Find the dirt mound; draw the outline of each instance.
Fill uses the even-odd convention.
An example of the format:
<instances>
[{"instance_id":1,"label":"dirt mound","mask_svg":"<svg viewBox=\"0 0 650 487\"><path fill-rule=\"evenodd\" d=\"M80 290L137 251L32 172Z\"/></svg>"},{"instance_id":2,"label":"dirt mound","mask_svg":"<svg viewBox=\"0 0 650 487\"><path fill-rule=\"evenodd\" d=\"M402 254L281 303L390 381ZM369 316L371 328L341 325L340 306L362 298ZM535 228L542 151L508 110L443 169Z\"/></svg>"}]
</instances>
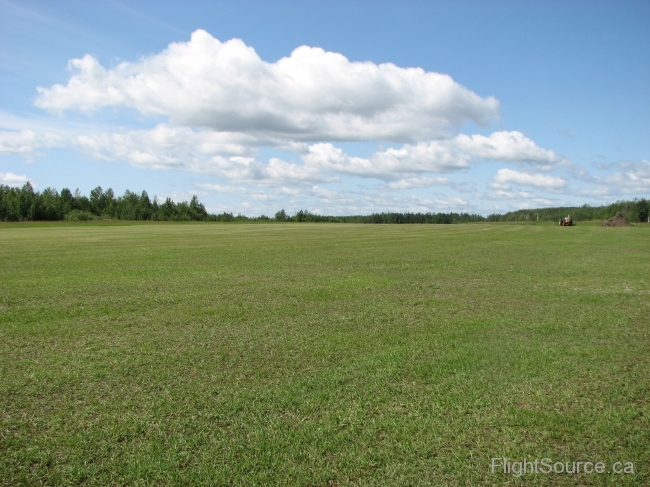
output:
<instances>
[{"instance_id":1,"label":"dirt mound","mask_svg":"<svg viewBox=\"0 0 650 487\"><path fill-rule=\"evenodd\" d=\"M603 226L610 227L629 226L629 222L622 217L618 215L617 215L610 218L603 223Z\"/></svg>"}]
</instances>

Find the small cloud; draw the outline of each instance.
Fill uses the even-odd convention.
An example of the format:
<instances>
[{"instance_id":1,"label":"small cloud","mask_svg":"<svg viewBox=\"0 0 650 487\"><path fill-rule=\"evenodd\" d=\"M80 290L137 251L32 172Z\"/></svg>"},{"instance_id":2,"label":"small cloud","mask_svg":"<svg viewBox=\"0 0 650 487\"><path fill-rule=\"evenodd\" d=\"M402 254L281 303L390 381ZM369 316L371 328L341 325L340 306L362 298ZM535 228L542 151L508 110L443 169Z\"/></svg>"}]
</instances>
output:
<instances>
[{"instance_id":1,"label":"small cloud","mask_svg":"<svg viewBox=\"0 0 650 487\"><path fill-rule=\"evenodd\" d=\"M479 134L471 135L460 134L455 139L458 147L474 157L484 159L515 163L523 165L533 165L543 169L549 168L557 164L567 162L563 157L559 156L552 151L538 146L534 141L517 131L499 131L491 134L487 137Z\"/></svg>"},{"instance_id":2,"label":"small cloud","mask_svg":"<svg viewBox=\"0 0 650 487\"><path fill-rule=\"evenodd\" d=\"M610 188L610 192L621 194L634 195L647 194L650 187L650 161L644 160L637 162L627 162L619 163L619 167L623 170L607 176L595 178L598 182L606 187Z\"/></svg>"},{"instance_id":3,"label":"small cloud","mask_svg":"<svg viewBox=\"0 0 650 487\"><path fill-rule=\"evenodd\" d=\"M291 195L292 196L296 196L300 194L301 192L299 188L292 188L284 186L280 188L280 192L283 194Z\"/></svg>"},{"instance_id":4,"label":"small cloud","mask_svg":"<svg viewBox=\"0 0 650 487\"><path fill-rule=\"evenodd\" d=\"M63 143L63 138L61 135L51 132L38 131L28 129L19 131L0 131L0 154L20 154L29 157L33 155L38 148L42 148L61 146Z\"/></svg>"},{"instance_id":5,"label":"small cloud","mask_svg":"<svg viewBox=\"0 0 650 487\"><path fill-rule=\"evenodd\" d=\"M263 192L254 192L249 195L250 198L256 201L268 202L273 201L278 201L278 197L276 195L270 194Z\"/></svg>"},{"instance_id":6,"label":"small cloud","mask_svg":"<svg viewBox=\"0 0 650 487\"><path fill-rule=\"evenodd\" d=\"M389 183L388 187L391 189L399 189L397 190L420 188L443 185L451 185L452 183L449 179L440 177L413 177L409 178L403 179Z\"/></svg>"},{"instance_id":7,"label":"small cloud","mask_svg":"<svg viewBox=\"0 0 650 487\"><path fill-rule=\"evenodd\" d=\"M536 173L520 172L506 168L498 170L497 174L492 179L493 183L490 184L490 188L505 190L509 189L511 183L521 185L545 188L550 189L557 189L566 186L567 181L560 177Z\"/></svg>"},{"instance_id":8,"label":"small cloud","mask_svg":"<svg viewBox=\"0 0 650 487\"><path fill-rule=\"evenodd\" d=\"M339 192L316 186L312 187L312 192L316 197L320 198L321 202L339 204L354 203L355 199L350 195L343 192Z\"/></svg>"},{"instance_id":9,"label":"small cloud","mask_svg":"<svg viewBox=\"0 0 650 487\"><path fill-rule=\"evenodd\" d=\"M19 187L24 185L28 181L28 177L25 175L18 175L11 172L0 172L0 185L4 185L14 187Z\"/></svg>"},{"instance_id":10,"label":"small cloud","mask_svg":"<svg viewBox=\"0 0 650 487\"><path fill-rule=\"evenodd\" d=\"M213 184L203 183L198 183L194 185L199 188L210 192L219 193L241 194L247 192L246 187L237 187L226 185Z\"/></svg>"}]
</instances>

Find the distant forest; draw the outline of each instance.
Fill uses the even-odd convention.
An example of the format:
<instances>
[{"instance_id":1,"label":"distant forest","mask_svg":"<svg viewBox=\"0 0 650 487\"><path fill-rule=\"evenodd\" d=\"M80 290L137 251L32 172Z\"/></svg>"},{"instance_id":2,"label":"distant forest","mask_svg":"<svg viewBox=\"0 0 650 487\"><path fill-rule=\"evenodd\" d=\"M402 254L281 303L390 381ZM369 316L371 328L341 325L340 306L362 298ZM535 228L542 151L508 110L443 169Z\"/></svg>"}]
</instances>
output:
<instances>
[{"instance_id":1,"label":"distant forest","mask_svg":"<svg viewBox=\"0 0 650 487\"><path fill-rule=\"evenodd\" d=\"M568 215L570 215L574 221L603 220L618 215L631 222L647 222L649 214L649 201L643 198L635 198L630 201L618 201L609 205L597 206L584 205L579 207L562 207L531 209L524 209L502 214L492 214L487 217L486 221L496 222L517 221L538 221L558 221Z\"/></svg>"},{"instance_id":2,"label":"distant forest","mask_svg":"<svg viewBox=\"0 0 650 487\"><path fill-rule=\"evenodd\" d=\"M303 210L291 215L280 209L273 217L266 216L250 217L230 213L210 214L194 195L189 202L174 203L170 198L159 204L156 198L151 199L145 190L138 194L128 190L121 196L116 197L112 189L104 190L100 187L93 189L88 196L82 195L78 190L73 193L68 189L58 191L50 187L38 193L28 181L21 189L0 184L0 221L10 222L25 221L89 220L104 219L152 221L233 221L245 222L266 221L400 224L414 223L427 224L446 224L476 222L545 221L556 221L570 214L575 221L605 219L617 215L634 222L647 221L649 212L649 202L645 199L635 199L631 201L619 201L610 205L532 209L520 210L503 214L493 214L486 217L477 214L459 213L379 213L369 215L347 216L329 216L317 215Z\"/></svg>"}]
</instances>

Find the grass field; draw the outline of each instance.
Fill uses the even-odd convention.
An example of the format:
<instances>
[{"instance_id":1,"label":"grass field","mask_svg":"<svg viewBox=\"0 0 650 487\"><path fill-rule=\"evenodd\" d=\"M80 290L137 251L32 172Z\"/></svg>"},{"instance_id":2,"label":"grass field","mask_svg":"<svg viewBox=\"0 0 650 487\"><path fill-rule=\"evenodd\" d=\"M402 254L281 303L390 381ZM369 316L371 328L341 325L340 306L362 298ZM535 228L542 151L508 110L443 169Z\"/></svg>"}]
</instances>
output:
<instances>
[{"instance_id":1,"label":"grass field","mask_svg":"<svg viewBox=\"0 0 650 487\"><path fill-rule=\"evenodd\" d=\"M626 227L484 224L450 225L251 224L0 225L0 485L498 485L650 485L650 227ZM508 457L512 461L550 458L554 461L634 462L635 474L528 474L522 477L489 471L492 457Z\"/></svg>"}]
</instances>

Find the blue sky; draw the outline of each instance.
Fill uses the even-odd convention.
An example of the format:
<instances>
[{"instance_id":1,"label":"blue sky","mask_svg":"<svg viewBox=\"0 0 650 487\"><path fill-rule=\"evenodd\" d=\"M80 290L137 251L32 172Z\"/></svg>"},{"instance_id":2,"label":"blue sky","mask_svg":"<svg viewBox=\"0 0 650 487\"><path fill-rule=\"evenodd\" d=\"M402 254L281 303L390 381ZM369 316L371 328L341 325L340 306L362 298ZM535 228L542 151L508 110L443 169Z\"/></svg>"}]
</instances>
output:
<instances>
[{"instance_id":1,"label":"blue sky","mask_svg":"<svg viewBox=\"0 0 650 487\"><path fill-rule=\"evenodd\" d=\"M228 2L0 1L0 184L21 185L28 179L39 189L69 187L87 193L98 184L119 194L128 189L183 201L196 193L210 210L256 215L304 209L325 214L354 214L384 211L463 211L487 214L521 208L602 203L650 195L650 2L363 2Z\"/></svg>"}]
</instances>

